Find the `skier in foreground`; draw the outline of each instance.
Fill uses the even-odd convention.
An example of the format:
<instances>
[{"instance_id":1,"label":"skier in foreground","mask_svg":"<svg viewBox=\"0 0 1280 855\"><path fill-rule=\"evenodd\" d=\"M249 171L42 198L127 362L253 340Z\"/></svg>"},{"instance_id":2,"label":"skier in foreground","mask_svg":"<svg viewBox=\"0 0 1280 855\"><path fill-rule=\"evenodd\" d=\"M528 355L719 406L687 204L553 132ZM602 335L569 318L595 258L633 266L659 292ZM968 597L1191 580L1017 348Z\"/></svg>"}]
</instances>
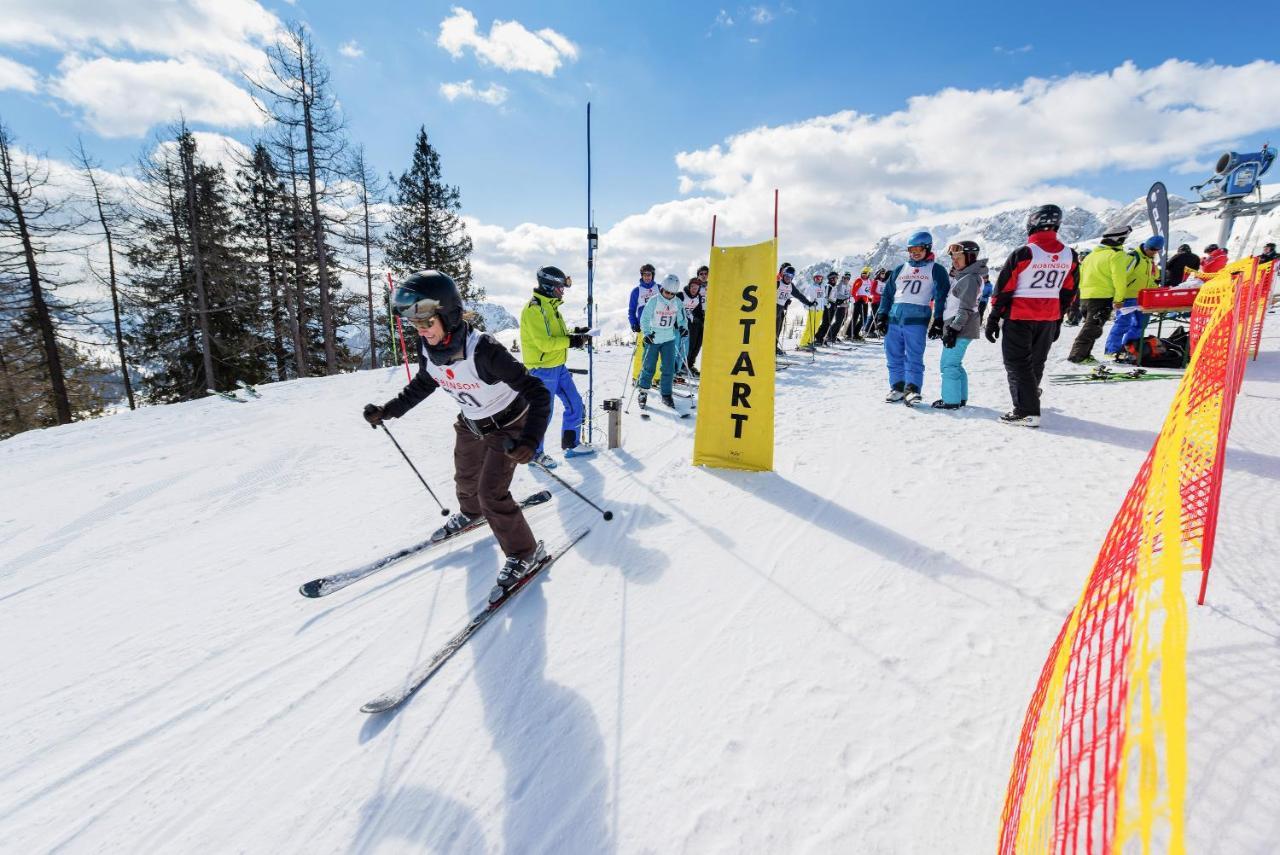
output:
<instances>
[{"instance_id":1,"label":"skier in foreground","mask_svg":"<svg viewBox=\"0 0 1280 855\"><path fill-rule=\"evenodd\" d=\"M1057 232L1063 218L1060 206L1049 204L1033 209L1027 220L1028 242L1009 256L997 279L991 313L986 323L985 336L993 344L1001 334L1001 320L1003 325L1002 354L1014 408L1000 418L1005 423L1034 428L1040 427L1040 385L1048 352L1060 333L1062 317L1075 292L1079 266L1076 253L1061 242Z\"/></svg>"},{"instance_id":2,"label":"skier in foreground","mask_svg":"<svg viewBox=\"0 0 1280 855\"><path fill-rule=\"evenodd\" d=\"M455 480L459 511L446 522L446 530L459 530L482 514L487 520L506 558L489 601L499 600L546 555L542 542L536 540L509 488L516 465L531 462L549 420L552 397L542 382L529 374L501 344L488 335L473 329L463 320L462 299L452 278L432 269L409 275L393 294L392 311L412 323L419 333L419 372L397 397L380 406L368 403L363 416L374 428L385 419L401 417L439 388L455 400L461 411L454 425ZM503 449L507 439L515 443L509 452Z\"/></svg>"}]
</instances>

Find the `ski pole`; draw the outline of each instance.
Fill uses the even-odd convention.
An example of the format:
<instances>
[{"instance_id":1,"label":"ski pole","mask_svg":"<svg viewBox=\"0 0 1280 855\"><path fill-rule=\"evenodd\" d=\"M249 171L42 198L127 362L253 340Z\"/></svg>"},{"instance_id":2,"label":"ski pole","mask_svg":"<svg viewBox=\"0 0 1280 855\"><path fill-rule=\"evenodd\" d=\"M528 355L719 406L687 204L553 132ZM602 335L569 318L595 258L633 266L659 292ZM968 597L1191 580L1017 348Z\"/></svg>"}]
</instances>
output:
<instances>
[{"instance_id":1,"label":"ski pole","mask_svg":"<svg viewBox=\"0 0 1280 855\"><path fill-rule=\"evenodd\" d=\"M624 381L624 392L626 389L627 384L632 382L632 375L636 349L639 347L640 341L638 334L626 364L627 370Z\"/></svg>"},{"instance_id":2,"label":"ski pole","mask_svg":"<svg viewBox=\"0 0 1280 855\"><path fill-rule=\"evenodd\" d=\"M445 508L399 444L386 426L384 422L378 422L386 433L402 456L431 496L441 508L441 516L449 516L449 509Z\"/></svg>"},{"instance_id":3,"label":"ski pole","mask_svg":"<svg viewBox=\"0 0 1280 855\"><path fill-rule=\"evenodd\" d=\"M566 482L538 460L529 461L539 467L544 473L548 475L563 487L582 501L601 513L605 521L611 521L613 517L613 512L609 510L604 510ZM515 440L509 438L504 441L504 449L508 452L514 449L517 444Z\"/></svg>"}]
</instances>

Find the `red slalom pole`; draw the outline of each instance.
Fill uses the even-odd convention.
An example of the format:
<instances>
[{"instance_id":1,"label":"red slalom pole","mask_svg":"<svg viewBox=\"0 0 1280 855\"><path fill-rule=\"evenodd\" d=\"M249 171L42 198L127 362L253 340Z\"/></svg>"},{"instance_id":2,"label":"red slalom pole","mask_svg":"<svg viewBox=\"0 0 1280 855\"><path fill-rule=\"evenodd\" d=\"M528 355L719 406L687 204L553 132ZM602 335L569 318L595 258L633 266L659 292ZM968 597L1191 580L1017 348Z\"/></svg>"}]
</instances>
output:
<instances>
[{"instance_id":1,"label":"red slalom pole","mask_svg":"<svg viewBox=\"0 0 1280 855\"><path fill-rule=\"evenodd\" d=\"M407 347L404 339L402 322L400 318L396 315L396 325L399 336L406 374L407 379L411 382L412 376L409 367L407 355ZM387 274L389 293L394 293L393 282L390 271Z\"/></svg>"},{"instance_id":2,"label":"red slalom pole","mask_svg":"<svg viewBox=\"0 0 1280 855\"><path fill-rule=\"evenodd\" d=\"M774 223L774 227L773 231L775 239L776 240L778 236L778 208L779 190L775 187Z\"/></svg>"}]
</instances>

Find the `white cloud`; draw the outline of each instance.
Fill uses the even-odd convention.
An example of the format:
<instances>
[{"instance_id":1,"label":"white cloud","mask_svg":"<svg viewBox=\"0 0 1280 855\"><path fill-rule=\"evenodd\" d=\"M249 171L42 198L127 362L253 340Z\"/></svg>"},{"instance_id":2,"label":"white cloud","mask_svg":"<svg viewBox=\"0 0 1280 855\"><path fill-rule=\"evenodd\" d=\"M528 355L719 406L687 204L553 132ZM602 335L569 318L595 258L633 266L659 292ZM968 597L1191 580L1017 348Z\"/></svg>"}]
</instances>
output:
<instances>
[{"instance_id":1,"label":"white cloud","mask_svg":"<svg viewBox=\"0 0 1280 855\"><path fill-rule=\"evenodd\" d=\"M1033 50L1033 46L1029 43L1017 48L1006 48L1002 46L996 46L992 49L995 53L1009 56L1028 53Z\"/></svg>"},{"instance_id":2,"label":"white cloud","mask_svg":"<svg viewBox=\"0 0 1280 855\"><path fill-rule=\"evenodd\" d=\"M493 21L487 36L480 34L476 17L464 7L452 7L450 16L441 23L437 44L457 59L469 47L482 62L493 65L505 71L528 71L552 77L563 62L577 60L578 47L561 34L548 28L532 32L516 21Z\"/></svg>"},{"instance_id":3,"label":"white cloud","mask_svg":"<svg viewBox=\"0 0 1280 855\"><path fill-rule=\"evenodd\" d=\"M138 62L105 58L86 60L71 55L60 66L61 76L50 85L50 93L84 111L86 123L104 137L142 136L154 125L172 121L183 115L188 121L225 127L252 127L261 123L261 116L251 96L215 71L196 61L169 60Z\"/></svg>"},{"instance_id":4,"label":"white cloud","mask_svg":"<svg viewBox=\"0 0 1280 855\"><path fill-rule=\"evenodd\" d=\"M774 15L767 7L761 6L753 6L748 9L752 21L757 24L767 24L774 19Z\"/></svg>"},{"instance_id":5,"label":"white cloud","mask_svg":"<svg viewBox=\"0 0 1280 855\"><path fill-rule=\"evenodd\" d=\"M23 92L34 93L37 89L37 73L32 68L0 55L0 91L11 89Z\"/></svg>"},{"instance_id":6,"label":"white cloud","mask_svg":"<svg viewBox=\"0 0 1280 855\"><path fill-rule=\"evenodd\" d=\"M261 44L270 41L280 25L278 19L254 0L189 0L182 2L123 0L44 0L4 4L4 26L0 28L0 44L67 50L135 51L139 53L180 58L198 57L232 68L242 64L253 66L261 61Z\"/></svg>"},{"instance_id":7,"label":"white cloud","mask_svg":"<svg viewBox=\"0 0 1280 855\"><path fill-rule=\"evenodd\" d=\"M508 89L496 84L491 84L483 89L477 89L471 79L456 83L442 83L439 88L441 95L451 102L460 98L466 100L475 100L496 106L502 104L508 98Z\"/></svg>"},{"instance_id":8,"label":"white cloud","mask_svg":"<svg viewBox=\"0 0 1280 855\"><path fill-rule=\"evenodd\" d=\"M357 59L363 57L364 52L356 40L349 40L339 46L338 51L340 55L350 59Z\"/></svg>"},{"instance_id":9,"label":"white cloud","mask_svg":"<svg viewBox=\"0 0 1280 855\"><path fill-rule=\"evenodd\" d=\"M781 190L780 233L782 252L792 262L865 252L878 237L920 224L954 222L1045 201L1100 210L1116 202L1072 185L1075 178L1108 170L1190 168L1238 140L1280 125L1276 118L1255 108L1257 93L1280 89L1280 63L1260 61L1235 67L1170 61L1146 70L1127 63L1109 72L1048 80L1031 78L1014 88L994 90L946 90L910 99L902 110L881 116L845 112L746 131L709 148L676 154L681 194L693 194L633 214L602 231L597 267L597 299L608 318L618 321L641 262L687 277L706 258L711 217L718 214L718 244L756 242L772 233L773 187ZM517 307L530 288L529 273L541 264L558 263L579 282L585 282L581 228L550 229L529 223L508 230L470 221L477 280L501 301Z\"/></svg>"}]
</instances>

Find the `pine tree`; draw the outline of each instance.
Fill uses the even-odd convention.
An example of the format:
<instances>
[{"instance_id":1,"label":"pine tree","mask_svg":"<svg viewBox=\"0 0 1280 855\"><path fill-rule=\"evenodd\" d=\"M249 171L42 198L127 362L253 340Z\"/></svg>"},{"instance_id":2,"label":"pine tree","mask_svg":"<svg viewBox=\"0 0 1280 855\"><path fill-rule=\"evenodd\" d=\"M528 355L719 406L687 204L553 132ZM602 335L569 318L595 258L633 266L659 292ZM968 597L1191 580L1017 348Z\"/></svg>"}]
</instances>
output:
<instances>
[{"instance_id":1,"label":"pine tree","mask_svg":"<svg viewBox=\"0 0 1280 855\"><path fill-rule=\"evenodd\" d=\"M154 402L169 402L201 397L209 390L233 389L237 380L256 383L269 379L271 344L269 298L235 242L232 209L236 204L222 169L199 160L195 138L182 126L171 144L161 145L153 156L142 158L137 234L129 249L130 287L139 310L139 324L130 339L135 361L152 369L143 383L147 398Z\"/></svg>"},{"instance_id":2,"label":"pine tree","mask_svg":"<svg viewBox=\"0 0 1280 855\"><path fill-rule=\"evenodd\" d=\"M386 259L392 270L401 276L418 270L433 269L446 273L454 279L465 302L483 301L484 291L472 282L470 258L472 242L460 217L460 191L458 187L445 184L442 178L439 153L430 145L425 128L420 128L415 145L411 168L396 180L390 230L384 242Z\"/></svg>"}]
</instances>

